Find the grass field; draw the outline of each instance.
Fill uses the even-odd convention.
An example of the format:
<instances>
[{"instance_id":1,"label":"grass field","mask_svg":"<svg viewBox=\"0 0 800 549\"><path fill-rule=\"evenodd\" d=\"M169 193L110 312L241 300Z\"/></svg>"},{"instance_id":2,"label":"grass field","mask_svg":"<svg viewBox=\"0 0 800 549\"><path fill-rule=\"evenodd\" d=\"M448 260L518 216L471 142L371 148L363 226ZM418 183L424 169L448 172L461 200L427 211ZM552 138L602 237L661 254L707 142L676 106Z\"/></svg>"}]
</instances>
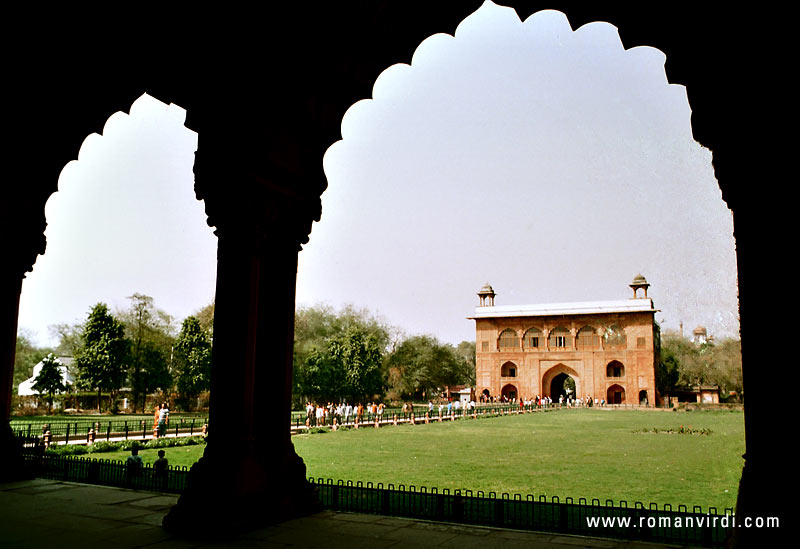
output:
<instances>
[{"instance_id":1,"label":"grass field","mask_svg":"<svg viewBox=\"0 0 800 549\"><path fill-rule=\"evenodd\" d=\"M409 426L374 428L293 436L294 445L307 464L309 476L345 480L473 490L606 500L678 505L724 508L734 507L744 452L743 413L728 411L691 411L568 409L554 412ZM202 454L203 446L165 449L172 465L190 465ZM653 433L652 429L676 429L680 427L712 430L710 435ZM103 458L124 459L129 453L95 454ZM142 453L145 462L155 460L155 450Z\"/></svg>"}]
</instances>

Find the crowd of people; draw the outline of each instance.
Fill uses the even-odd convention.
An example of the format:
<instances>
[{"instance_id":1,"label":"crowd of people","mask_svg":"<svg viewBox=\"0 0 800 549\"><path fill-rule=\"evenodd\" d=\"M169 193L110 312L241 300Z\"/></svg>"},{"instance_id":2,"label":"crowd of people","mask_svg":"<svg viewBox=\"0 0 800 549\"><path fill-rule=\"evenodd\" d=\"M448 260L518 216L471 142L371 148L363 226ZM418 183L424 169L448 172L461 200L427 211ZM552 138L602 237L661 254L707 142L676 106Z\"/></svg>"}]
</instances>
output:
<instances>
[{"instance_id":1,"label":"crowd of people","mask_svg":"<svg viewBox=\"0 0 800 549\"><path fill-rule=\"evenodd\" d=\"M306 406L306 426L331 425L335 419L337 424L343 424L353 422L362 422L365 416L376 417L381 421L385 408L385 404L372 402L365 406L362 402L355 405L349 403L343 402L336 404L329 402L325 405L319 405L313 402L309 401Z\"/></svg>"},{"instance_id":2,"label":"crowd of people","mask_svg":"<svg viewBox=\"0 0 800 549\"><path fill-rule=\"evenodd\" d=\"M554 403L553 397L536 395L535 397L531 397L518 399L514 398L509 398L505 395L499 396L480 395L479 401L483 404L505 404L518 405L521 407L531 407L542 408L553 407L555 403L560 407L592 407L595 405L603 406L606 404L605 399L596 399L589 395L584 398L566 396L562 393Z\"/></svg>"},{"instance_id":3,"label":"crowd of people","mask_svg":"<svg viewBox=\"0 0 800 549\"><path fill-rule=\"evenodd\" d=\"M431 416L470 413L479 405L483 406L492 404L518 406L522 408L581 407L605 406L605 399L597 400L588 395L584 398L575 398L561 394L556 402L549 396L537 396L522 399L508 398L504 395L499 397L480 395L478 402L472 399L462 401L458 399L438 399L435 405L433 400L429 400L426 407L419 404L415 406L410 403L403 403L400 409L400 418L405 419L412 413L418 414L424 410ZM383 420L386 407L383 403L371 402L367 404L359 403L354 405L347 402L320 404L308 400L305 410L305 423L307 427L338 425L378 420Z\"/></svg>"}]
</instances>

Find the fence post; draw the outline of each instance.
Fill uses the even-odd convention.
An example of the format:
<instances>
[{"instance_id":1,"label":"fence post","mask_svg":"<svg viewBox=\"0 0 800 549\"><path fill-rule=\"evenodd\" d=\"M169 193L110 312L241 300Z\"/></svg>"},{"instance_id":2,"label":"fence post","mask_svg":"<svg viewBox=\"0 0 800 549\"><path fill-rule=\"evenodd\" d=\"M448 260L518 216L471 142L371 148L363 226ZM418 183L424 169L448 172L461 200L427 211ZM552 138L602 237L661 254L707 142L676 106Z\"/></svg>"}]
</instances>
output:
<instances>
[{"instance_id":1,"label":"fence post","mask_svg":"<svg viewBox=\"0 0 800 549\"><path fill-rule=\"evenodd\" d=\"M70 425L68 422L66 429L65 440L65 444L68 444L69 442L70 429Z\"/></svg>"},{"instance_id":2,"label":"fence post","mask_svg":"<svg viewBox=\"0 0 800 549\"><path fill-rule=\"evenodd\" d=\"M495 498L494 505L494 522L495 526L502 527L504 526L504 515L503 500Z\"/></svg>"}]
</instances>

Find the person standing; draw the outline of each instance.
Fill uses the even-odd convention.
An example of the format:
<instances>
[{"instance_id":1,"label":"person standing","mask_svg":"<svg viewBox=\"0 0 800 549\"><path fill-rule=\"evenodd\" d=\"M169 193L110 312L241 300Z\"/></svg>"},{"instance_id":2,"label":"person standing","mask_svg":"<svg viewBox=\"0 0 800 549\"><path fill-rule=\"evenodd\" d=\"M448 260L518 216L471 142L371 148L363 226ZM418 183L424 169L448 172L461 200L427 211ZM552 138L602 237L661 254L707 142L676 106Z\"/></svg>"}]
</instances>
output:
<instances>
[{"instance_id":1,"label":"person standing","mask_svg":"<svg viewBox=\"0 0 800 549\"><path fill-rule=\"evenodd\" d=\"M158 436L161 437L165 436L168 422L169 414L169 410L166 402L163 402L161 408L159 411L158 428Z\"/></svg>"},{"instance_id":2,"label":"person standing","mask_svg":"<svg viewBox=\"0 0 800 549\"><path fill-rule=\"evenodd\" d=\"M152 466L153 475L155 482L157 488L164 490L167 488L168 480L168 460L165 456L165 450L158 450L158 457L154 462Z\"/></svg>"},{"instance_id":3,"label":"person standing","mask_svg":"<svg viewBox=\"0 0 800 549\"><path fill-rule=\"evenodd\" d=\"M140 476L143 465L142 457L138 455L139 446L133 446L131 449L131 455L126 460L125 475L126 473L126 484L132 487Z\"/></svg>"},{"instance_id":4,"label":"person standing","mask_svg":"<svg viewBox=\"0 0 800 549\"><path fill-rule=\"evenodd\" d=\"M153 426L152 431L153 429L154 436L158 437L158 424L160 417L160 411L161 407L157 405L156 404L154 411Z\"/></svg>"}]
</instances>

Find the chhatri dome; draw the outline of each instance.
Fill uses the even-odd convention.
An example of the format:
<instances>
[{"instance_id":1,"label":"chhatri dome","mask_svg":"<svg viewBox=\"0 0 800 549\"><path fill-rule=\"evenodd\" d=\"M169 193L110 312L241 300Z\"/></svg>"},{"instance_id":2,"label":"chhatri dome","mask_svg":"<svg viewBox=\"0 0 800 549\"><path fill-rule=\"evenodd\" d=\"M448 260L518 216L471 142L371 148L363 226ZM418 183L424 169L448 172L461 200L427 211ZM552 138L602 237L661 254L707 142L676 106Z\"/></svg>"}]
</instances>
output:
<instances>
[{"instance_id":1,"label":"chhatri dome","mask_svg":"<svg viewBox=\"0 0 800 549\"><path fill-rule=\"evenodd\" d=\"M490 284L488 282L479 290L478 294L480 301L480 306L494 306L494 298L496 294Z\"/></svg>"},{"instance_id":2,"label":"chhatri dome","mask_svg":"<svg viewBox=\"0 0 800 549\"><path fill-rule=\"evenodd\" d=\"M637 292L641 288L644 292L644 298L648 298L647 291L649 284L643 275L637 274L634 278L632 283L629 285L633 290L633 297L638 298Z\"/></svg>"}]
</instances>

